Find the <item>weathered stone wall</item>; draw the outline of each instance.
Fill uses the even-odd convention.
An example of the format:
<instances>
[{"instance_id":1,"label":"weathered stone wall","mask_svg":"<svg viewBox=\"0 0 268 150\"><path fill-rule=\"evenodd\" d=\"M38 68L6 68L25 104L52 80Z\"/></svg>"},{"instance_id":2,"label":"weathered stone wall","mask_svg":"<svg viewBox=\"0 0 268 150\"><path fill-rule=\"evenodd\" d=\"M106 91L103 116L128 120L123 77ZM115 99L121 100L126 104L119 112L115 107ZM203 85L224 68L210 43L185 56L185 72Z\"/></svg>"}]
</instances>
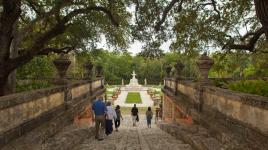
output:
<instances>
[{"instance_id":1,"label":"weathered stone wall","mask_svg":"<svg viewBox=\"0 0 268 150\"><path fill-rule=\"evenodd\" d=\"M264 97L241 93L230 91L231 90L222 89L214 87L205 87L204 89L203 96L202 94L204 101L203 110L209 110L209 109L220 112L226 116L236 120L250 127L268 135L268 98Z\"/></svg>"},{"instance_id":2,"label":"weathered stone wall","mask_svg":"<svg viewBox=\"0 0 268 150\"><path fill-rule=\"evenodd\" d=\"M86 108L85 104L89 104L95 97L104 93L103 83L102 78L91 81L81 81L64 86L59 86L51 88L37 90L29 92L25 92L6 96L0 97L0 148L12 140L51 120L54 118L64 114L71 114L69 115L64 115L70 117L69 119L76 115L80 113ZM90 93L92 87L94 87L94 92Z\"/></svg>"},{"instance_id":3,"label":"weathered stone wall","mask_svg":"<svg viewBox=\"0 0 268 150\"><path fill-rule=\"evenodd\" d=\"M196 82L184 81L179 80L176 87L178 92L171 86L173 84L166 85L163 91L165 94L164 98L169 96L173 101L173 103L181 108L183 112L192 117L196 123L201 124L207 127L222 143L227 142L232 140L232 137L237 137L237 139L243 139L245 142L250 143L253 148L261 149L268 146L267 142L268 140L268 98L244 93L231 91L232 90L223 89L211 86L206 86ZM163 107L165 112L167 108L164 103ZM168 82L176 82L170 80Z\"/></svg>"}]
</instances>

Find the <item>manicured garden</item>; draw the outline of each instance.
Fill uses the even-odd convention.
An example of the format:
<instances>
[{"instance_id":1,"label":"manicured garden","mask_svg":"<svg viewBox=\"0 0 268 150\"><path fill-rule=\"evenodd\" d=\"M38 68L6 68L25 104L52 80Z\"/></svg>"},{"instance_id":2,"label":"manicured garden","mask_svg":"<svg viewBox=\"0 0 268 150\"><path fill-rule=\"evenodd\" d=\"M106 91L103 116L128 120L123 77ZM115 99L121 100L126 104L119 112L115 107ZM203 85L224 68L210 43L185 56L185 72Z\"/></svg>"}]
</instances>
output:
<instances>
[{"instance_id":1,"label":"manicured garden","mask_svg":"<svg viewBox=\"0 0 268 150\"><path fill-rule=\"evenodd\" d=\"M127 98L126 99L126 103L142 103L141 97L139 92L128 92Z\"/></svg>"}]
</instances>

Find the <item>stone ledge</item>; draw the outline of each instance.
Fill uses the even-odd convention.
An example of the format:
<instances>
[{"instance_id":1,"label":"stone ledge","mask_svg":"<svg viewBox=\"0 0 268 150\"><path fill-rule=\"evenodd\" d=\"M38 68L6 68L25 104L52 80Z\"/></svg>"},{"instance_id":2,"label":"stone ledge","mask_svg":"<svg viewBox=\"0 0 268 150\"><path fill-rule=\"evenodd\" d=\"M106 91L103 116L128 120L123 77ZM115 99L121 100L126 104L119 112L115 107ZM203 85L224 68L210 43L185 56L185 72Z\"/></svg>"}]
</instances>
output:
<instances>
[{"instance_id":1,"label":"stone ledge","mask_svg":"<svg viewBox=\"0 0 268 150\"><path fill-rule=\"evenodd\" d=\"M90 83L90 81L80 81L78 82L63 86L59 86L42 89L34 90L29 92L25 92L17 93L10 95L0 97L0 110L15 106L20 104L44 97L58 92L62 92L69 88L71 88L76 87L81 85Z\"/></svg>"},{"instance_id":2,"label":"stone ledge","mask_svg":"<svg viewBox=\"0 0 268 150\"><path fill-rule=\"evenodd\" d=\"M63 127L67 125L73 118L84 110L84 106L88 104L97 96L101 94L105 91L105 89L101 89L101 90L95 92L93 96L89 96L89 94L84 94L76 98L71 100L67 107L66 108L66 104L60 106L33 119L29 120L26 122L14 128L3 133L0 133L0 148L8 143L13 140L27 133L40 126L43 126L43 130L39 131L39 137L36 137L36 140L40 140L42 141L47 138L53 135L57 132ZM27 144L27 141L23 141L26 142Z\"/></svg>"},{"instance_id":3,"label":"stone ledge","mask_svg":"<svg viewBox=\"0 0 268 150\"><path fill-rule=\"evenodd\" d=\"M5 133L0 133L0 139L1 143L0 144L0 148L4 145L16 138L21 136L30 131L36 127L40 126L43 123L50 120L51 119L56 115L54 114L59 114L66 108L64 107L66 106L62 105L58 107L43 114L42 115L28 121L24 123L19 125L19 126L13 128L13 129L3 132Z\"/></svg>"},{"instance_id":4,"label":"stone ledge","mask_svg":"<svg viewBox=\"0 0 268 150\"><path fill-rule=\"evenodd\" d=\"M63 86L57 86L59 87L55 87L44 89L34 90L34 91L18 93L1 97L0 98L0 110L15 106L20 104L35 100L55 93L64 91L65 87Z\"/></svg>"},{"instance_id":5,"label":"stone ledge","mask_svg":"<svg viewBox=\"0 0 268 150\"><path fill-rule=\"evenodd\" d=\"M268 97L261 96L257 95L251 94L235 91L230 90L217 87L213 86L203 86L204 90L203 92L209 92L219 96L223 96L227 98L233 99L242 102L243 104L247 104L252 106L257 107L268 110ZM198 82L194 83L191 81L187 81L179 80L178 83L184 86L192 87L193 89L198 90L202 87ZM178 91L179 93L181 92L179 91Z\"/></svg>"},{"instance_id":6,"label":"stone ledge","mask_svg":"<svg viewBox=\"0 0 268 150\"><path fill-rule=\"evenodd\" d=\"M268 147L268 143L266 142L268 139L268 135L266 135L257 129L249 125L237 120L227 116L217 111L206 111L201 114L199 123L209 129L209 132L214 136L220 141L223 143L232 143L232 145L239 145L242 147L251 147L252 149L261 150L265 147Z\"/></svg>"},{"instance_id":7,"label":"stone ledge","mask_svg":"<svg viewBox=\"0 0 268 150\"><path fill-rule=\"evenodd\" d=\"M204 104L198 103L189 98L188 96L178 92L178 96L173 94L175 93L167 89L162 89L163 92L171 98L176 105L182 106L183 110L185 110L188 108L193 109L191 110L195 110L200 114L205 113L207 114L202 116L205 118L212 115L218 115L218 117L214 116L214 120L219 120L224 118L224 120L229 120L232 122L236 122L241 125L245 128L251 128L251 130L254 130L260 134L260 133L267 137L268 133L264 132L261 128L257 128L257 126L253 126L248 123L242 121L234 118L232 116L223 114L225 112L221 112L216 108L212 108L212 106ZM238 102L245 105L256 108L256 109L259 108L263 110L263 111L267 111L268 101L266 102L267 97L257 96L249 94L240 93L240 92L235 93L232 91L224 89L214 87L210 87L206 86L203 93L211 93L222 97L227 101L234 102ZM199 114L197 117L192 116L195 121L199 121L201 119ZM202 111L199 111L199 109L202 105ZM225 94L221 93L223 92L227 92ZM202 96L200 99L204 99ZM240 96L243 95L243 97ZM245 97L246 101L244 99ZM260 103L255 103L258 102Z\"/></svg>"},{"instance_id":8,"label":"stone ledge","mask_svg":"<svg viewBox=\"0 0 268 150\"><path fill-rule=\"evenodd\" d=\"M257 95L244 93L236 91L234 91L226 89L219 88L217 87L205 86L204 91L204 92L213 93L215 95L219 96L223 96L228 99L234 100L244 103L242 104L247 104L251 106L258 107L262 109L264 109L268 110L268 97L261 96Z\"/></svg>"}]
</instances>

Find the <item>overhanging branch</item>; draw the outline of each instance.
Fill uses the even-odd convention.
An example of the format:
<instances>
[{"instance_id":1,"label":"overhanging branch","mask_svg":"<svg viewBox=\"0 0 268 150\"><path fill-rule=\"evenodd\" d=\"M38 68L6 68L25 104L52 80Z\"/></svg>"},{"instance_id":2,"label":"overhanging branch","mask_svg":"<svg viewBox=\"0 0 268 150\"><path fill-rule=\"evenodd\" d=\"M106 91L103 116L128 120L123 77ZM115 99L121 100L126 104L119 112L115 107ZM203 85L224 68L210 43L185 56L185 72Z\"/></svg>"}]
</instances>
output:
<instances>
[{"instance_id":1,"label":"overhanging branch","mask_svg":"<svg viewBox=\"0 0 268 150\"><path fill-rule=\"evenodd\" d=\"M155 28L156 31L159 31L161 26L165 21L168 14L176 3L179 2L179 0L172 0L169 4L164 10L162 16L162 18L156 23ZM180 9L177 11L181 11L182 9L183 0L180 0L179 6Z\"/></svg>"},{"instance_id":2,"label":"overhanging branch","mask_svg":"<svg viewBox=\"0 0 268 150\"><path fill-rule=\"evenodd\" d=\"M75 50L75 47L65 47L61 48L46 48L42 50L37 54L40 55L47 55L52 52L59 54L62 53L66 54L70 52L71 51Z\"/></svg>"},{"instance_id":3,"label":"overhanging branch","mask_svg":"<svg viewBox=\"0 0 268 150\"><path fill-rule=\"evenodd\" d=\"M227 49L231 50L232 49L243 50L247 50L251 52L255 52L255 46L258 40L263 33L264 35L264 30L265 29L261 28L256 31L257 32L252 33L252 32L245 34L245 36L243 36L247 38L251 37L246 44L235 44L232 42L230 42L224 45L222 49Z\"/></svg>"},{"instance_id":4,"label":"overhanging branch","mask_svg":"<svg viewBox=\"0 0 268 150\"><path fill-rule=\"evenodd\" d=\"M71 12L62 19L63 22L66 23L74 17L80 14L87 14L91 12L92 11L99 11L105 13L111 21L113 25L118 26L119 26L119 23L118 22L112 14L112 12L104 7L98 6L91 6L93 7L89 7L81 9L77 9Z\"/></svg>"},{"instance_id":5,"label":"overhanging branch","mask_svg":"<svg viewBox=\"0 0 268 150\"><path fill-rule=\"evenodd\" d=\"M212 5L215 12L217 12L219 19L220 17L220 12L217 8L216 4L217 4L215 0L211 0Z\"/></svg>"},{"instance_id":6,"label":"overhanging branch","mask_svg":"<svg viewBox=\"0 0 268 150\"><path fill-rule=\"evenodd\" d=\"M28 2L29 7L31 7L38 16L39 16L44 13L45 12L43 12L39 9L40 7L36 1L34 0L26 0L27 4Z\"/></svg>"},{"instance_id":7,"label":"overhanging branch","mask_svg":"<svg viewBox=\"0 0 268 150\"><path fill-rule=\"evenodd\" d=\"M197 6L197 10L201 7L199 6L203 6L204 7L210 5L212 6L214 11L217 13L219 19L221 15L220 16L220 12L217 7L217 2L215 0L211 0L211 2L206 3L202 3Z\"/></svg>"},{"instance_id":8,"label":"overhanging branch","mask_svg":"<svg viewBox=\"0 0 268 150\"><path fill-rule=\"evenodd\" d=\"M56 5L52 8L51 9L51 10L45 13L42 13L42 15L37 16L34 20L30 22L27 26L22 29L19 35L22 36L18 39L22 40L23 40L23 39L27 34L27 33L31 32L32 28L33 29L37 22L38 22L48 17L50 17L54 15L59 16L59 14L58 14L61 8L69 4L70 4L72 3L68 0L58 0ZM26 0L29 2L34 1L32 0Z\"/></svg>"}]
</instances>

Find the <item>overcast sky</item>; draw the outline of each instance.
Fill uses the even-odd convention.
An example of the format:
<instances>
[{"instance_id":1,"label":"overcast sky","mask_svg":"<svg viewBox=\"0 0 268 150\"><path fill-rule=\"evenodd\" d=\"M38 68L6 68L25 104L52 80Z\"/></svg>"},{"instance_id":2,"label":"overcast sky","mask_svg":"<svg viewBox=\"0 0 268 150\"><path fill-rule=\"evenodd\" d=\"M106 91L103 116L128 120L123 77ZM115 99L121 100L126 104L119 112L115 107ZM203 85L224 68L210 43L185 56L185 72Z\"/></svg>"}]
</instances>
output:
<instances>
[{"instance_id":1,"label":"overcast sky","mask_svg":"<svg viewBox=\"0 0 268 150\"><path fill-rule=\"evenodd\" d=\"M139 41L135 41L134 43L129 45L130 46L127 50L133 54L131 55L135 55L140 52L141 52L143 44L144 45L146 44ZM101 48L109 50L110 49L106 44L105 38L106 37L102 36L102 39L100 43L97 43L97 48ZM160 46L160 49L164 50L164 52L168 52L169 51L169 47L172 42L170 41L172 40L168 41L164 43ZM129 7L128 6L127 11L128 11L133 14L132 23L135 23L134 13L135 11L135 6L133 5Z\"/></svg>"},{"instance_id":2,"label":"overcast sky","mask_svg":"<svg viewBox=\"0 0 268 150\"><path fill-rule=\"evenodd\" d=\"M135 55L140 52L141 52L143 44L144 46L145 44L139 41L134 41L134 43L132 44L130 44L129 48L127 50L133 54L131 55ZM103 36L102 35L102 39L100 43L97 43L97 48L102 48L108 50L112 49L111 48L110 49L106 43L105 37ZM170 39L169 41L168 41L164 43L160 46L160 49L164 50L164 52L168 52L169 51L169 47L172 42Z\"/></svg>"}]
</instances>

